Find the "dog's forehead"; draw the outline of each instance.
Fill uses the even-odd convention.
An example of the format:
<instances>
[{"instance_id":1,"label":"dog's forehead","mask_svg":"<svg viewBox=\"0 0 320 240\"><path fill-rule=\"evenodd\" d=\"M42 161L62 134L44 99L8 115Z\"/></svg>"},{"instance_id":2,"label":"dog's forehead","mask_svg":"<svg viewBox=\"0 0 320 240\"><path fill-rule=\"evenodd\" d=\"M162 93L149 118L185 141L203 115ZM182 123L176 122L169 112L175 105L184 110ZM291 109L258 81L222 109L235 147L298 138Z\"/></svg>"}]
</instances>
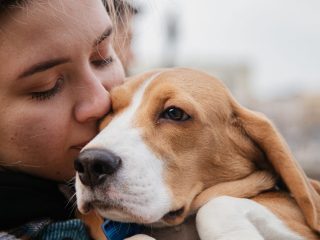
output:
<instances>
[{"instance_id":1,"label":"dog's forehead","mask_svg":"<svg viewBox=\"0 0 320 240\"><path fill-rule=\"evenodd\" d=\"M197 92L200 93L212 89L212 90L209 95L214 96L214 93L221 93L225 92L225 88L222 83L218 80L202 72L190 69L182 68L176 68L174 69L166 69L155 71L149 72L136 76L127 79L127 81L122 86L118 87L111 92L113 99L114 107L117 108L121 106L116 105L120 103L122 107L127 106L132 98L141 86L148 82L148 88L145 88L146 91L156 89L159 91L164 91L168 90L175 91L181 91L193 93Z\"/></svg>"},{"instance_id":2,"label":"dog's forehead","mask_svg":"<svg viewBox=\"0 0 320 240\"><path fill-rule=\"evenodd\" d=\"M126 80L124 84L115 88L110 92L112 100L112 106L113 110L117 111L117 110L126 108L130 105L133 98L141 88L145 89L146 83L151 81L157 76L161 73L160 72L152 71L154 72L150 72L136 76L128 78Z\"/></svg>"},{"instance_id":3,"label":"dog's forehead","mask_svg":"<svg viewBox=\"0 0 320 240\"><path fill-rule=\"evenodd\" d=\"M229 92L222 82L215 78L203 72L191 69L183 68L176 68L161 72L149 85L146 91L153 91L153 94L157 92L160 94L165 93L166 91L174 94L177 93L182 96L185 94L193 97L197 101L202 102L203 99L213 100L216 99L227 99L229 96Z\"/></svg>"},{"instance_id":4,"label":"dog's forehead","mask_svg":"<svg viewBox=\"0 0 320 240\"><path fill-rule=\"evenodd\" d=\"M213 117L208 114L218 112L222 115L228 116L230 111L229 97L230 95L228 91L220 81L209 75L202 72L190 69L178 68L173 69L168 69L150 72L130 78L122 85L111 92L113 112L117 115L129 108L132 110L133 104L135 110L143 111L143 109L155 109L165 103L176 105L185 110L184 107L195 109L199 114L204 115L203 118ZM111 118L106 118L105 123L101 126L106 126ZM183 102L185 104L179 106ZM140 109L142 103L143 108Z\"/></svg>"}]
</instances>

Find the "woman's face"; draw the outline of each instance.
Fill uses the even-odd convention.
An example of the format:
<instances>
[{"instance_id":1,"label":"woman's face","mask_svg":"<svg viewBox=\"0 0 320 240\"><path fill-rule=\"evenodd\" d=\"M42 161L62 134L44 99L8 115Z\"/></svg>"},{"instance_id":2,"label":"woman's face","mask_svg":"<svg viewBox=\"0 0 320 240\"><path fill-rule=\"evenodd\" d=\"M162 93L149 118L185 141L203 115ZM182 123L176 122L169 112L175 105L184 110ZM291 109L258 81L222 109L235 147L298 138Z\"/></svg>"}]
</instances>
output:
<instances>
[{"instance_id":1,"label":"woman's face","mask_svg":"<svg viewBox=\"0 0 320 240\"><path fill-rule=\"evenodd\" d=\"M97 134L97 121L110 110L109 90L123 81L124 75L122 67L111 45L111 22L100 0L69 0L67 1L30 1L29 5L21 9L16 9L1 17L0 34L0 165L8 169L24 172L56 180L68 180L74 176L73 162L82 147Z\"/></svg>"}]
</instances>

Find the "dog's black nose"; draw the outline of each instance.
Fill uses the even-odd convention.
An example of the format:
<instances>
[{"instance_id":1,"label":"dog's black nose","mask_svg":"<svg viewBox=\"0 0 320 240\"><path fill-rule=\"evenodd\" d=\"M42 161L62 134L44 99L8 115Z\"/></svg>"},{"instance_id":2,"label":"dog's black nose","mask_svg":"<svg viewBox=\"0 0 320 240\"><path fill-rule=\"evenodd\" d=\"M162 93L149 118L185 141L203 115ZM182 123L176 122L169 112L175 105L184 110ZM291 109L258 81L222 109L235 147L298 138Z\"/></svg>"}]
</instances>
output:
<instances>
[{"instance_id":1,"label":"dog's black nose","mask_svg":"<svg viewBox=\"0 0 320 240\"><path fill-rule=\"evenodd\" d=\"M74 164L75 169L78 173L80 180L84 185L92 187L96 186L104 182L107 176L111 175L119 169L121 165L121 158L117 156L111 152L107 150L101 149L89 149L83 151L75 161Z\"/></svg>"}]
</instances>

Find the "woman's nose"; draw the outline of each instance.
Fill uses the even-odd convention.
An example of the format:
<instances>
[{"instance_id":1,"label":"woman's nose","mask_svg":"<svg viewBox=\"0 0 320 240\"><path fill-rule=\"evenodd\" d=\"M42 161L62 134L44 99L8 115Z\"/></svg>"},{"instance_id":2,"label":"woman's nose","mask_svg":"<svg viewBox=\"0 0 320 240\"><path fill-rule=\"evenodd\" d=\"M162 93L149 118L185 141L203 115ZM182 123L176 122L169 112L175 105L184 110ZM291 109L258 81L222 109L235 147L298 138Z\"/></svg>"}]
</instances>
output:
<instances>
[{"instance_id":1,"label":"woman's nose","mask_svg":"<svg viewBox=\"0 0 320 240\"><path fill-rule=\"evenodd\" d=\"M77 103L75 107L75 117L78 122L86 122L92 120L96 120L104 116L108 112L110 111L111 105L111 101L109 93L103 86L100 81L96 81L86 85L82 90L82 94L79 93Z\"/></svg>"}]
</instances>

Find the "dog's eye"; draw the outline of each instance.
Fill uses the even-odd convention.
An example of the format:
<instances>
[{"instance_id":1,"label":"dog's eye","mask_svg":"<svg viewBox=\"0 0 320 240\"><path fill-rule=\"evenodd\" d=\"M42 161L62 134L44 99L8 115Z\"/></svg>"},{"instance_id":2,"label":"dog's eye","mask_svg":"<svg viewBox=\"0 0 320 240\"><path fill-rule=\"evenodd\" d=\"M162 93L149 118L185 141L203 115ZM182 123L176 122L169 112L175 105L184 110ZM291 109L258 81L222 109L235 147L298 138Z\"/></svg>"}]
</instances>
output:
<instances>
[{"instance_id":1,"label":"dog's eye","mask_svg":"<svg viewBox=\"0 0 320 240\"><path fill-rule=\"evenodd\" d=\"M161 118L168 119L175 121L185 121L191 118L190 117L190 116L181 109L177 107L171 106L172 107L168 107L161 115Z\"/></svg>"}]
</instances>

